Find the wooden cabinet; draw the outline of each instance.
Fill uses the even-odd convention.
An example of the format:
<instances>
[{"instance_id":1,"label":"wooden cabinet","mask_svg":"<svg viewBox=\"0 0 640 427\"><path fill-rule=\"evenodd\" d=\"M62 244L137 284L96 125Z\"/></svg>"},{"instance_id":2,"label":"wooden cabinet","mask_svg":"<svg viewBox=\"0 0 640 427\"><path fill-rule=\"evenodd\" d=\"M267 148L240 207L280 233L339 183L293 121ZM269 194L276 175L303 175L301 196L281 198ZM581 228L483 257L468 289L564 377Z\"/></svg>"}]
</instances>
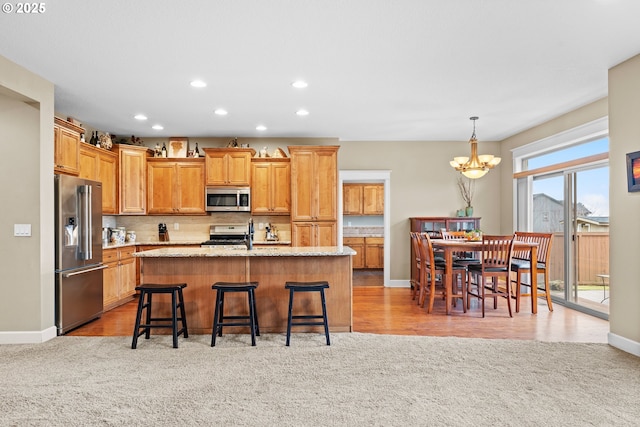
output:
<instances>
[{"instance_id":1,"label":"wooden cabinet","mask_svg":"<svg viewBox=\"0 0 640 427\"><path fill-rule=\"evenodd\" d=\"M291 236L292 246L337 246L337 224L334 222L311 222L297 221L292 223Z\"/></svg>"},{"instance_id":2,"label":"wooden cabinet","mask_svg":"<svg viewBox=\"0 0 640 427\"><path fill-rule=\"evenodd\" d=\"M146 191L147 187L146 180L146 162L151 151L145 147L134 146L121 144L114 144L114 149L118 154L119 171L118 192L118 213L123 214L146 214Z\"/></svg>"},{"instance_id":3,"label":"wooden cabinet","mask_svg":"<svg viewBox=\"0 0 640 427\"><path fill-rule=\"evenodd\" d=\"M252 191L251 198L251 214L286 215L290 214L291 197L290 158L266 159L258 158L251 161L251 187Z\"/></svg>"},{"instance_id":4,"label":"wooden cabinet","mask_svg":"<svg viewBox=\"0 0 640 427\"><path fill-rule=\"evenodd\" d=\"M84 133L84 129L60 118L54 117L54 171L66 174L75 175L79 175L79 162L80 134Z\"/></svg>"},{"instance_id":5,"label":"wooden cabinet","mask_svg":"<svg viewBox=\"0 0 640 427\"><path fill-rule=\"evenodd\" d=\"M370 183L372 184L350 183L345 183L343 186L343 215L384 215L384 184Z\"/></svg>"},{"instance_id":6,"label":"wooden cabinet","mask_svg":"<svg viewBox=\"0 0 640 427\"><path fill-rule=\"evenodd\" d=\"M135 251L135 246L128 246L119 248L105 249L103 252L103 261L107 267L103 272L103 308L105 311L130 301L135 293L137 268L136 267L136 260L133 254Z\"/></svg>"},{"instance_id":7,"label":"wooden cabinet","mask_svg":"<svg viewBox=\"0 0 640 427\"><path fill-rule=\"evenodd\" d=\"M291 217L292 221L337 221L337 183L338 179L337 168L337 156L338 146L298 146L288 147L291 155L291 192L292 202Z\"/></svg>"},{"instance_id":8,"label":"wooden cabinet","mask_svg":"<svg viewBox=\"0 0 640 427\"><path fill-rule=\"evenodd\" d=\"M476 229L480 229L480 222L481 218L477 217L410 217L410 231L415 232L425 232L434 238L440 238L442 229L449 231L468 231ZM409 235L407 235L407 241L410 246L410 250L411 280L417 280L418 275L415 260L415 253Z\"/></svg>"},{"instance_id":9,"label":"wooden cabinet","mask_svg":"<svg viewBox=\"0 0 640 427\"><path fill-rule=\"evenodd\" d=\"M232 148L205 148L206 170L206 185L229 186L250 186L251 159L255 153L254 149Z\"/></svg>"},{"instance_id":10,"label":"wooden cabinet","mask_svg":"<svg viewBox=\"0 0 640 427\"><path fill-rule=\"evenodd\" d=\"M204 159L196 158L182 159L178 161L158 158L149 158L147 162L147 214L205 214L204 185L205 165Z\"/></svg>"},{"instance_id":11,"label":"wooden cabinet","mask_svg":"<svg viewBox=\"0 0 640 427\"><path fill-rule=\"evenodd\" d=\"M79 177L102 182L102 210L103 214L118 214L117 199L117 154L111 151L106 150L84 143L80 143L79 170Z\"/></svg>"},{"instance_id":12,"label":"wooden cabinet","mask_svg":"<svg viewBox=\"0 0 640 427\"><path fill-rule=\"evenodd\" d=\"M337 242L337 183L338 179L337 166L337 156L338 146L289 146L289 151L291 155L291 202L292 246L335 246Z\"/></svg>"},{"instance_id":13,"label":"wooden cabinet","mask_svg":"<svg viewBox=\"0 0 640 427\"><path fill-rule=\"evenodd\" d=\"M354 269L380 269L384 268L384 238L374 237L348 237L343 239L343 244L350 247L356 251L356 255L352 257Z\"/></svg>"}]
</instances>

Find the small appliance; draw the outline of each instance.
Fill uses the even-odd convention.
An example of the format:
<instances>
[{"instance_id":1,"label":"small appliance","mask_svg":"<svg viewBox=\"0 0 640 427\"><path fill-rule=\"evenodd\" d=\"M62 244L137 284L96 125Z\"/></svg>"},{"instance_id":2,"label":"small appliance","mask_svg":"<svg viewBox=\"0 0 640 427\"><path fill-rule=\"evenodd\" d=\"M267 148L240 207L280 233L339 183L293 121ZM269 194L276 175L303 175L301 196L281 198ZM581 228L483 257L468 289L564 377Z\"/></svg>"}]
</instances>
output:
<instances>
[{"instance_id":1,"label":"small appliance","mask_svg":"<svg viewBox=\"0 0 640 427\"><path fill-rule=\"evenodd\" d=\"M205 208L207 212L249 212L251 209L250 194L251 191L249 187L207 187L205 191Z\"/></svg>"}]
</instances>

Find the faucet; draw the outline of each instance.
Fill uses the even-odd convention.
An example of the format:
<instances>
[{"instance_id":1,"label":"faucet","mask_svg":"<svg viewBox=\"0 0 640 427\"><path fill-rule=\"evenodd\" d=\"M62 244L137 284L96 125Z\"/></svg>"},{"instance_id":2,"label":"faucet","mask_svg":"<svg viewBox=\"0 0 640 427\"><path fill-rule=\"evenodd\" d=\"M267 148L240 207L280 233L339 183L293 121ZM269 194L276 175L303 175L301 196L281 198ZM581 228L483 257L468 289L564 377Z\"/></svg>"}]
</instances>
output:
<instances>
[{"instance_id":1,"label":"faucet","mask_svg":"<svg viewBox=\"0 0 640 427\"><path fill-rule=\"evenodd\" d=\"M250 218L248 224L248 232L245 236L245 246L246 244L248 250L252 250L253 248L253 241L254 229L253 222L252 218Z\"/></svg>"}]
</instances>

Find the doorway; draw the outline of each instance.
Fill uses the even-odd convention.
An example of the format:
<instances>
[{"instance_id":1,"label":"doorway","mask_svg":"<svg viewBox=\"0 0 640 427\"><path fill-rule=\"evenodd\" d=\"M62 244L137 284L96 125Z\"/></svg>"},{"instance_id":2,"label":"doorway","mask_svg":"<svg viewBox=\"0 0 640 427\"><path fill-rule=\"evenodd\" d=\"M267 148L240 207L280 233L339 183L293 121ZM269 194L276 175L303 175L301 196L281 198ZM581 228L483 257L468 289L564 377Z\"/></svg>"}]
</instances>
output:
<instances>
[{"instance_id":1,"label":"doorway","mask_svg":"<svg viewBox=\"0 0 640 427\"><path fill-rule=\"evenodd\" d=\"M383 268L382 273L384 286L390 286L390 206L391 202L390 179L391 170L343 170L339 172L339 178L338 187L339 191L338 198L338 240L340 248L343 244L344 233L343 198L343 183L382 183L384 186L384 206L382 222L384 243L383 244Z\"/></svg>"}]
</instances>

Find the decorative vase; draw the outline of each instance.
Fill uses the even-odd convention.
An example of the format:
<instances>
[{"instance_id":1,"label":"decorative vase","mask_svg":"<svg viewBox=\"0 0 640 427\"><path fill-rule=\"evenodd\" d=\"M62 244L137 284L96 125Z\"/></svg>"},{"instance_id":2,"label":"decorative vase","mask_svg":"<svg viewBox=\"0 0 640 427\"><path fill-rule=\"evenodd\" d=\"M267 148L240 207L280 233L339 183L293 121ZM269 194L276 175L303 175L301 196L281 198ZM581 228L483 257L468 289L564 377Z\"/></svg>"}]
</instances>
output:
<instances>
[{"instance_id":1,"label":"decorative vase","mask_svg":"<svg viewBox=\"0 0 640 427\"><path fill-rule=\"evenodd\" d=\"M472 217L473 215L473 207L471 206L467 206L465 210L466 216L468 217Z\"/></svg>"}]
</instances>

